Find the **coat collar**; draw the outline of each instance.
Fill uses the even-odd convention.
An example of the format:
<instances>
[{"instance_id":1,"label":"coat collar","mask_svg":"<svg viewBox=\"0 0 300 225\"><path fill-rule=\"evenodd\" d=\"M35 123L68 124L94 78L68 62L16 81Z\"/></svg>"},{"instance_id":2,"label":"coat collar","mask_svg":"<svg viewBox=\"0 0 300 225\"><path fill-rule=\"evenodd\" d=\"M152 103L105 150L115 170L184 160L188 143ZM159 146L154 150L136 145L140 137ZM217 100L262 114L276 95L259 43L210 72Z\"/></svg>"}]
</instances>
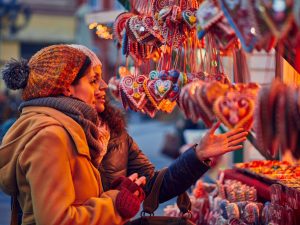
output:
<instances>
[{"instance_id":1,"label":"coat collar","mask_svg":"<svg viewBox=\"0 0 300 225\"><path fill-rule=\"evenodd\" d=\"M75 121L71 118L63 113L55 109L48 107L32 106L28 106L30 107L24 107L21 114L25 115L31 112L44 114L53 118L65 128L72 138L76 146L78 153L82 155L87 156L90 160L91 158L86 138L84 131L80 125Z\"/></svg>"}]
</instances>

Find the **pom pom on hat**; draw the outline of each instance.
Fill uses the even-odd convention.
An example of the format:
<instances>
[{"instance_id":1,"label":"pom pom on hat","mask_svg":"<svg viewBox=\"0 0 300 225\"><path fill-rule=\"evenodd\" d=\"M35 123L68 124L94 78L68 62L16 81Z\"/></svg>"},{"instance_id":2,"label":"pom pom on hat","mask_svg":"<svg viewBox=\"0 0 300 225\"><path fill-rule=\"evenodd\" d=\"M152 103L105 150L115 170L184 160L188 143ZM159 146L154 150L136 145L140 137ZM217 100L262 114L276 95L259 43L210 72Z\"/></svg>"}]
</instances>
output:
<instances>
[{"instance_id":1,"label":"pom pom on hat","mask_svg":"<svg viewBox=\"0 0 300 225\"><path fill-rule=\"evenodd\" d=\"M19 60L19 61L15 59L11 59L10 61L5 64L3 70L1 71L2 73L2 78L8 88L13 90L22 89L26 87L29 75L30 69L28 65L28 61L24 59Z\"/></svg>"}]
</instances>

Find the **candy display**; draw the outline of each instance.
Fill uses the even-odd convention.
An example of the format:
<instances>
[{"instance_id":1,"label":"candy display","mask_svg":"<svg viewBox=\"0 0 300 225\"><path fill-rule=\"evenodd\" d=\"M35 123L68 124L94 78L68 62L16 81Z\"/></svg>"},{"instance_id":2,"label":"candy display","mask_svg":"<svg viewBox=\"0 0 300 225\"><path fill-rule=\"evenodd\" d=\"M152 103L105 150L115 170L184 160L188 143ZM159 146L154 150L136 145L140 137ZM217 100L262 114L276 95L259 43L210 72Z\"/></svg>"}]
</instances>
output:
<instances>
[{"instance_id":1,"label":"candy display","mask_svg":"<svg viewBox=\"0 0 300 225\"><path fill-rule=\"evenodd\" d=\"M280 183L288 187L291 187L300 190L300 166L298 165L292 165L285 161L267 160L265 161L254 161L245 163L241 163L235 164L235 167L243 170L244 171L260 177L265 178L274 182Z\"/></svg>"},{"instance_id":2,"label":"candy display","mask_svg":"<svg viewBox=\"0 0 300 225\"><path fill-rule=\"evenodd\" d=\"M211 127L216 121L220 121L226 129L242 128L250 132L248 139L267 159L277 159L286 152L290 152L295 161L300 158L300 108L299 87L286 84L280 80L280 65L276 64L276 78L269 84L252 83L246 55L256 50L270 52L274 47L278 55L284 55L282 47L287 45L294 50L291 58L295 58L295 49L299 47L299 30L300 25L299 12L300 5L298 1L284 0L182 0L178 1L166 0L153 0L151 1L130 1L131 11L119 14L114 24L114 35L119 47L125 56L127 71L126 75L113 78L109 81L109 87L116 98L123 103L124 108L144 113L153 118L159 111L171 113L177 105L186 118L195 123L201 120L207 128ZM209 186L201 182L196 183L191 195L193 220L199 224L297 224L295 216L300 208L300 166L284 161L266 160L235 164L233 171L242 174L244 181L238 181L239 175L232 179L218 180L216 185ZM225 74L222 63L222 56L230 56L233 60L233 80L229 79L231 74ZM175 204L165 208L164 213L169 216L179 216L180 212ZM246 182L247 177L253 179L253 185ZM128 56L133 60L130 66Z\"/></svg>"}]
</instances>

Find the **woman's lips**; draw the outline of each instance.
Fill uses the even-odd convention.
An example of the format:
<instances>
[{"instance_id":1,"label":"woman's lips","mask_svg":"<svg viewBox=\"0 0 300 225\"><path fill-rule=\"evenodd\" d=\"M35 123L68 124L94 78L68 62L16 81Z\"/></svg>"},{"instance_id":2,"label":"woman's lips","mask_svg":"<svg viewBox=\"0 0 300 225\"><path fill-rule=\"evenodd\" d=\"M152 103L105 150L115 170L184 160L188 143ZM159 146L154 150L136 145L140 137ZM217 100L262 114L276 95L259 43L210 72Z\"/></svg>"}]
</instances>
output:
<instances>
[{"instance_id":1,"label":"woman's lips","mask_svg":"<svg viewBox=\"0 0 300 225\"><path fill-rule=\"evenodd\" d=\"M96 98L97 102L105 103L105 96L101 97Z\"/></svg>"}]
</instances>

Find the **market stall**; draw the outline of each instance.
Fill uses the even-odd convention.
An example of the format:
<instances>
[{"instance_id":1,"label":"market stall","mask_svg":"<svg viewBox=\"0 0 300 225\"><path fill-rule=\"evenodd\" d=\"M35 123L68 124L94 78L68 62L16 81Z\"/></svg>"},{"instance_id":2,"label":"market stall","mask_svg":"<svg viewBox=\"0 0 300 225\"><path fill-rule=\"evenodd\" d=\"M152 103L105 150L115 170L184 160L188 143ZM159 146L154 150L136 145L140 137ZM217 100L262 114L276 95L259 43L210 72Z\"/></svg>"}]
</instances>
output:
<instances>
[{"instance_id":1,"label":"market stall","mask_svg":"<svg viewBox=\"0 0 300 225\"><path fill-rule=\"evenodd\" d=\"M262 0L206 0L202 1L190 0L157 0L147 1L120 1L129 10L119 14L114 22L113 31L119 50L127 60L125 66L118 60L115 75L109 80L109 87L115 98L122 102L124 108L140 112L154 117L158 111L171 113L177 105L185 116L195 122L202 120L209 129L216 120L221 121L225 129L242 128L249 131L249 140L269 161L259 161L240 164L236 164L233 169L221 172L216 186L209 186L199 183L195 188L192 197L193 207L192 211L194 221L200 224L299 224L300 192L300 167L292 162L275 161L288 151L294 160L300 159L300 115L299 88L291 82L287 84L283 82L289 74L283 73L282 55L295 70L293 76L298 76L299 66L299 12L300 6L299 1L287 0L266 1ZM270 52L272 48L276 50L276 62L275 79L271 84L263 85L251 81L246 55L256 51ZM233 64L233 75L225 74L222 57L231 57ZM166 215L179 216L177 208L171 206L166 209Z\"/></svg>"}]
</instances>

